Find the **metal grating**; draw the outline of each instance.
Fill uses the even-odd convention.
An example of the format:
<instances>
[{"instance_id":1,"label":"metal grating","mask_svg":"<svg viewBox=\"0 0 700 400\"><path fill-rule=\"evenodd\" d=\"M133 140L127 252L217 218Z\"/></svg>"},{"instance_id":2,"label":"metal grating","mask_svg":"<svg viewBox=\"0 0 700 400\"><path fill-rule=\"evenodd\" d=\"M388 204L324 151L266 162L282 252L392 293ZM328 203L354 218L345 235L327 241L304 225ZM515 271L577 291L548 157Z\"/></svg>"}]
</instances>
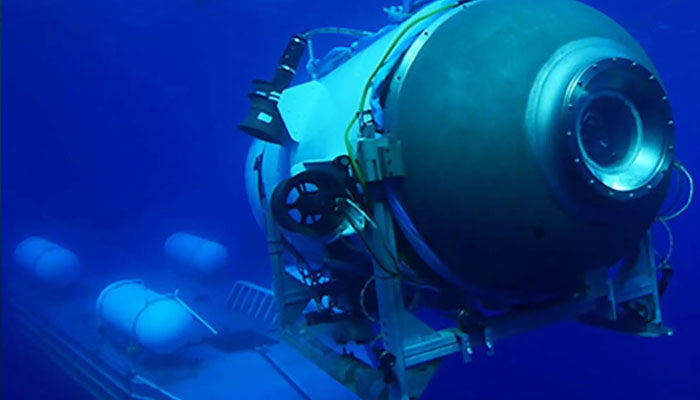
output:
<instances>
[{"instance_id":1,"label":"metal grating","mask_svg":"<svg viewBox=\"0 0 700 400\"><path fill-rule=\"evenodd\" d=\"M232 311L246 316L258 323L271 327L275 327L278 322L279 316L278 309L274 294L271 290L246 281L239 280L235 282L226 300L226 307Z\"/></svg>"}]
</instances>

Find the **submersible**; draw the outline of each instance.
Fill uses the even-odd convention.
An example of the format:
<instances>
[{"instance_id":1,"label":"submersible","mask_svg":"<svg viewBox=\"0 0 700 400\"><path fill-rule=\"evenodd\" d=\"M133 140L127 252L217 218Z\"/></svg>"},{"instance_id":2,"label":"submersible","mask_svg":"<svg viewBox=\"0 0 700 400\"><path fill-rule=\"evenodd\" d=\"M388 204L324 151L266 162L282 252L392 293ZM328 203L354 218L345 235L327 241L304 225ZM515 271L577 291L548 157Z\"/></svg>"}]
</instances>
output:
<instances>
[{"instance_id":1,"label":"submersible","mask_svg":"<svg viewBox=\"0 0 700 400\"><path fill-rule=\"evenodd\" d=\"M652 223L678 216L685 207L664 217L659 215L673 173L688 176L688 205L692 195L692 178L674 156L675 124L667 92L657 70L640 45L619 24L585 4L569 0L481 0L473 1L409 2L391 12L392 23L375 33L339 28L322 28L295 35L289 43L271 81L256 80L250 96L252 108L239 128L255 138L247 160L246 183L253 212L267 233L283 332L290 343L363 398L419 398L436 366L431 362L456 351L469 360L475 345L492 349L494 340L569 318L625 332L654 336L671 334L661 321L659 291L670 274L667 258L656 261L649 233ZM314 327L331 325L337 342L369 343L378 331L383 343L373 343L374 358L350 362L329 352L319 356ZM314 36L330 33L357 37L349 47L336 48L319 60L313 53ZM454 328L435 330L411 313L420 308L443 311L454 318ZM307 68L311 80L291 86L305 50L309 50ZM314 299L318 310L301 312Z\"/></svg>"}]
</instances>

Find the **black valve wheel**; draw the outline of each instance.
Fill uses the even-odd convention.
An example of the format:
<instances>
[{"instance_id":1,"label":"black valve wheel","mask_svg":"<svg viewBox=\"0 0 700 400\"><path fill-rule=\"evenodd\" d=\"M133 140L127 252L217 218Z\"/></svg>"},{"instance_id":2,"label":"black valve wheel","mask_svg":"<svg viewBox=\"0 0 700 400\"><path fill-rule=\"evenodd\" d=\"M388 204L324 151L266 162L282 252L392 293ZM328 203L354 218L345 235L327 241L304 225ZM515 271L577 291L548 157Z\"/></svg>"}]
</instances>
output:
<instances>
[{"instance_id":1,"label":"black valve wheel","mask_svg":"<svg viewBox=\"0 0 700 400\"><path fill-rule=\"evenodd\" d=\"M335 174L317 170L307 170L281 182L275 189L271 198L271 212L276 221L287 230L300 233L312 237L318 237L328 235L334 232L344 222L344 216L337 206L337 199L346 197L345 187Z\"/></svg>"}]
</instances>

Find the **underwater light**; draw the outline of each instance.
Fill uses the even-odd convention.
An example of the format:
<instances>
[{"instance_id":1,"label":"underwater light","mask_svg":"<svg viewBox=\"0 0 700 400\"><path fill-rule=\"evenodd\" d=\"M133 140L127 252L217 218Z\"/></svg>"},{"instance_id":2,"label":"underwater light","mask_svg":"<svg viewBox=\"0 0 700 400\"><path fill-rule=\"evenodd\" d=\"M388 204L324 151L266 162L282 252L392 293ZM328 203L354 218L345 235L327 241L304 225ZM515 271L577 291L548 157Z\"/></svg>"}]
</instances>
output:
<instances>
[{"instance_id":1,"label":"underwater light","mask_svg":"<svg viewBox=\"0 0 700 400\"><path fill-rule=\"evenodd\" d=\"M284 336L295 347L363 398L419 398L436 365L429 362L458 351L469 361L475 345L492 350L494 340L569 318L634 334L657 336L672 333L661 321L659 286L666 287L667 273L657 282L657 266L649 233L665 199L674 167L693 180L674 156L675 125L669 99L657 69L637 42L614 21L586 5L570 0L483 0L419 2L393 17L403 20L368 36L361 33L351 46L335 49L320 60L313 55L313 39L320 32L353 34L359 31L335 29L315 30L293 36L299 45L285 51L277 71L297 71L303 47L309 48L309 81L290 86L291 78L269 90L260 90L261 81L254 81L252 109L240 129L256 138L249 154L246 172L247 191L255 216L266 230ZM333 326L334 336L363 344L368 326L381 333L382 343L372 343L373 362L337 360L313 335L319 325ZM434 330L410 312L415 308L437 310L454 318L454 328ZM319 310L309 312L305 305L315 299Z\"/></svg>"}]
</instances>

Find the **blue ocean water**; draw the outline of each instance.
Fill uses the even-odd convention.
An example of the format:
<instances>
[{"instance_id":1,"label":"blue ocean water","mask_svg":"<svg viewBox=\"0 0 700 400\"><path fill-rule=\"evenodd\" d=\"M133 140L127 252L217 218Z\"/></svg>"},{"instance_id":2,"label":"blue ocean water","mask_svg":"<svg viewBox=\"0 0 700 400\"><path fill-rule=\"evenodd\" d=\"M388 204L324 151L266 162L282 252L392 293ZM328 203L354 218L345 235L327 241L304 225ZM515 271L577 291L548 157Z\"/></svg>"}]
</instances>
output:
<instances>
[{"instance_id":1,"label":"blue ocean water","mask_svg":"<svg viewBox=\"0 0 700 400\"><path fill-rule=\"evenodd\" d=\"M91 398L80 387L72 383L8 323L5 294L12 283L12 249L21 238L40 229L50 233L92 232L102 243L138 258L162 247L162 236L174 226L203 231L225 244L238 261L236 277L270 283L264 233L256 225L246 200L242 171L250 139L234 128L247 113L250 79L269 74L290 35L315 26L346 26L372 30L386 23L381 8L391 2L296 0L223 1L211 0L133 1L87 1L7 0L2 2L2 177L2 398ZM493 358L478 357L473 364L463 365L459 357L448 357L426 394L425 398L526 399L700 399L700 317L698 251L700 208L697 203L672 224L676 241L672 263L677 272L663 301L664 321L676 331L673 337L658 339L639 338L566 323L499 342ZM670 94L677 122L677 154L691 172L700 172L700 120L697 95L700 91L700 3L694 0L638 1L587 0L629 29L653 58Z\"/></svg>"}]
</instances>

